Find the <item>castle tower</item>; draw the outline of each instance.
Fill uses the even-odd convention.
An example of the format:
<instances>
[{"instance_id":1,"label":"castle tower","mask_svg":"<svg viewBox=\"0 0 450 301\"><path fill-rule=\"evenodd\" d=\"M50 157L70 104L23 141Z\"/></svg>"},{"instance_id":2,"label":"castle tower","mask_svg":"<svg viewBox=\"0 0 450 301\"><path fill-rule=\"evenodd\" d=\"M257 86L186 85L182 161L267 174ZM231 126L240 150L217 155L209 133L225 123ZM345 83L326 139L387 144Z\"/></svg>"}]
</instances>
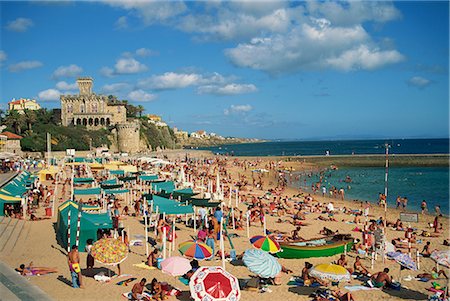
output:
<instances>
[{"instance_id":1,"label":"castle tower","mask_svg":"<svg viewBox=\"0 0 450 301\"><path fill-rule=\"evenodd\" d=\"M93 79L89 77L84 77L86 78L78 78L77 80L78 88L79 86L80 95L91 95L92 93Z\"/></svg>"},{"instance_id":2,"label":"castle tower","mask_svg":"<svg viewBox=\"0 0 450 301\"><path fill-rule=\"evenodd\" d=\"M128 122L126 123L121 123L116 125L117 130L117 134L118 148L120 152L135 153L140 152L140 124L137 122Z\"/></svg>"}]
</instances>

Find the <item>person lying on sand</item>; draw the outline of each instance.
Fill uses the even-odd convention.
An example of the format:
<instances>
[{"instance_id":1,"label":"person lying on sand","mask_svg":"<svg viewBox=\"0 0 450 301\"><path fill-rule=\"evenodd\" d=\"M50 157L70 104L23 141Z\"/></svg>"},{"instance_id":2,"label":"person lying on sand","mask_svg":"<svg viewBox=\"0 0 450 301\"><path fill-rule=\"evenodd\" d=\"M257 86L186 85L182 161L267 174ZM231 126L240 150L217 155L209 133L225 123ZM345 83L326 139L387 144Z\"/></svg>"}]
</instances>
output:
<instances>
[{"instance_id":1,"label":"person lying on sand","mask_svg":"<svg viewBox=\"0 0 450 301\"><path fill-rule=\"evenodd\" d=\"M33 262L30 262L28 266L29 267L25 267L25 264L21 264L16 270L23 276L46 275L45 274L55 273L59 271L55 268L41 267L33 267Z\"/></svg>"},{"instance_id":2,"label":"person lying on sand","mask_svg":"<svg viewBox=\"0 0 450 301\"><path fill-rule=\"evenodd\" d=\"M434 279L432 280L438 279L440 275L443 275L447 280L448 278L444 270L437 270L434 266L431 273L425 273L419 274L418 273L417 278L424 278L430 280Z\"/></svg>"},{"instance_id":3,"label":"person lying on sand","mask_svg":"<svg viewBox=\"0 0 450 301\"><path fill-rule=\"evenodd\" d=\"M349 292L342 292L339 288L331 292L331 294L335 297L339 299L337 300L344 301L355 301L355 299L351 293Z\"/></svg>"},{"instance_id":4,"label":"person lying on sand","mask_svg":"<svg viewBox=\"0 0 450 301\"><path fill-rule=\"evenodd\" d=\"M326 235L324 236L329 236L333 235L337 233L337 232L338 231L334 232L331 230L325 227L323 229L319 231L319 234Z\"/></svg>"}]
</instances>

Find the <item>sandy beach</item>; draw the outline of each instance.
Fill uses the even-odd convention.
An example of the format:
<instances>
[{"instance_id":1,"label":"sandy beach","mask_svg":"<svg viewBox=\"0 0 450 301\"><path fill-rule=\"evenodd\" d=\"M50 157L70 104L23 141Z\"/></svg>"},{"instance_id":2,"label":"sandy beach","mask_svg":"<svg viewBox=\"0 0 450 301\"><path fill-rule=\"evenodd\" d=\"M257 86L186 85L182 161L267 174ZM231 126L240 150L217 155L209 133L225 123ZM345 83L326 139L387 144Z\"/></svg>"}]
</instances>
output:
<instances>
[{"instance_id":1,"label":"sandy beach","mask_svg":"<svg viewBox=\"0 0 450 301\"><path fill-rule=\"evenodd\" d=\"M56 300L125 300L120 294L131 290L131 286L120 286L115 283L128 277L118 277L107 283L99 283L90 276L83 277L85 289L72 289L70 274L67 264L67 252L58 244L55 233L57 213L50 219L35 221L27 221L25 226L11 252L0 254L0 259L13 268L31 261L37 266L54 267L58 268L58 273L40 276L27 277L30 282L36 285ZM302 227L298 235L306 239L320 237L319 231L324 227L344 233L350 234L355 238L362 239L362 233L351 231L356 227L362 228L364 226L351 223L354 217L339 210L344 207L351 209L363 209L360 202L324 197L319 193L311 195L315 202L323 203L334 202L336 221L324 221L316 219L323 214L315 213L305 213L307 225ZM262 301L269 300L312 300L308 296L318 288L287 286L290 277L299 276L306 260L314 264L334 262L340 255L330 257L299 259L278 259L281 264L293 270L293 274L282 274L282 285L269 287L271 292L253 292L242 290L241 300L251 300L257 298ZM271 170L262 176L264 191L251 186L252 173L250 169L265 168L272 158L268 157L262 159L229 157L225 168L233 181L244 175L250 184L240 191L240 196L247 195L263 196L268 189L275 188L277 171ZM148 270L138 268L132 265L140 263L146 259L144 246L132 246L130 255L121 265L122 273L139 279L145 277L149 282L153 278L166 282L183 292L179 297L171 296L170 300L190 300L189 288L176 278L163 273L159 270ZM403 287L400 291L392 290L382 290L356 291L352 293L356 300L424 300L431 294L426 289L431 287L431 282L423 282L412 279L411 281L402 280ZM416 237L423 242L412 246L421 251L426 241L431 241L431 249L448 250L448 246L443 246L443 239L449 239L449 218L445 217L440 219L443 229L439 237ZM143 237L144 231L142 217L122 216L121 221L130 234L130 240ZM245 228L241 230L228 229L228 233L236 233L239 237L231 238L238 255L251 247ZM296 228L289 222L278 223L279 216L267 216L267 230L272 231L277 230L289 234ZM376 261L373 269L368 270L373 274L388 266L394 279L398 279L400 269L398 264L390 260L383 261L380 255ZM418 273L429 272L436 264L429 258L420 257L420 267L418 271L402 270L402 278L410 275L414 278ZM226 262L226 270L240 279L248 279L254 275L244 266L236 265ZM432 232L428 224L433 222L434 216L430 214L419 214L419 222L411 224L419 235L424 230ZM191 239L196 233L182 222L176 224L178 237L175 244ZM314 164L298 162L283 162L281 167L301 171L313 171L318 169ZM369 219L377 219L385 214L383 209L372 202ZM404 232L387 227L387 242L398 237L404 237ZM306 196L310 193L291 188L287 188L282 192L282 196L292 197L301 193ZM186 151L158 153L166 155L168 160L186 157ZM386 216L388 221L395 222L399 217L400 210L389 208ZM257 222L250 227L250 236L263 234L263 229ZM189 151L188 157L211 156L208 152ZM201 261L199 265L221 265L221 261L217 259L210 261ZM348 262L352 266L356 256L356 252L349 252L347 256ZM99 272L109 267L95 262L94 272ZM242 168L238 163L244 161L256 163L250 168ZM86 252L80 254L82 270L86 267ZM444 286L448 285L447 279L442 278L434 280ZM363 284L354 278L350 284L340 284L341 289L346 285ZM371 261L369 257L363 259L363 264L370 269ZM41 206L37 211L37 216L44 216L44 210ZM241 202L237 207L245 212L248 208ZM225 238L225 248L228 253L231 246ZM67 195L58 195L57 199L67 199ZM155 238L153 231L149 231L149 237ZM179 255L176 247L172 255ZM117 272L117 268L111 267L112 272ZM286 215L282 219L293 220ZM291 199L299 201L303 197ZM228 197L223 201L228 205ZM415 258L415 250L411 257ZM48 181L45 185L52 185ZM447 274L449 269L444 268Z\"/></svg>"}]
</instances>

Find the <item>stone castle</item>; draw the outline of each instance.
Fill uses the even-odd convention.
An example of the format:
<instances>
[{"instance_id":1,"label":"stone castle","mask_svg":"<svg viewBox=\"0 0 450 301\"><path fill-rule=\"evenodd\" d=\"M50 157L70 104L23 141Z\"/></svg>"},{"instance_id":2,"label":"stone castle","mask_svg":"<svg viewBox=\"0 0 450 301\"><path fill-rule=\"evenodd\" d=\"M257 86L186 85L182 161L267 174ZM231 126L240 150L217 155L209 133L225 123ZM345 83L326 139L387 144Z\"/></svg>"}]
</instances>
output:
<instances>
[{"instance_id":1,"label":"stone castle","mask_svg":"<svg viewBox=\"0 0 450 301\"><path fill-rule=\"evenodd\" d=\"M77 125L81 125L85 126L89 129L98 129L108 127L115 127L115 131L117 139L117 147L119 152L135 153L140 151L140 144L139 146L140 137L139 133L140 127L138 122L127 122L125 105L111 103L106 95L98 95L92 92L93 83L93 79L88 77L78 78L77 82L79 89L79 95L60 95L61 105L61 118L63 126Z\"/></svg>"}]
</instances>

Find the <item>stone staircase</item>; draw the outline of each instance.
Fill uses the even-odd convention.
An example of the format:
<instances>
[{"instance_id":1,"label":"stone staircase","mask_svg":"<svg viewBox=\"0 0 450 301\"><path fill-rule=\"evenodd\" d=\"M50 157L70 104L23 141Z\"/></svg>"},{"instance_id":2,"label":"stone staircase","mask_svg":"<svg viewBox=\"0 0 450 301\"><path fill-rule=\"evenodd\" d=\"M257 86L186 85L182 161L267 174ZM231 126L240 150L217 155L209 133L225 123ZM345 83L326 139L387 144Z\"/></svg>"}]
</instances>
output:
<instances>
[{"instance_id":1,"label":"stone staircase","mask_svg":"<svg viewBox=\"0 0 450 301\"><path fill-rule=\"evenodd\" d=\"M12 253L19 239L25 239L25 233L29 231L30 227L31 227L30 222L25 222L24 220L16 219L0 216L0 254L6 255Z\"/></svg>"}]
</instances>

